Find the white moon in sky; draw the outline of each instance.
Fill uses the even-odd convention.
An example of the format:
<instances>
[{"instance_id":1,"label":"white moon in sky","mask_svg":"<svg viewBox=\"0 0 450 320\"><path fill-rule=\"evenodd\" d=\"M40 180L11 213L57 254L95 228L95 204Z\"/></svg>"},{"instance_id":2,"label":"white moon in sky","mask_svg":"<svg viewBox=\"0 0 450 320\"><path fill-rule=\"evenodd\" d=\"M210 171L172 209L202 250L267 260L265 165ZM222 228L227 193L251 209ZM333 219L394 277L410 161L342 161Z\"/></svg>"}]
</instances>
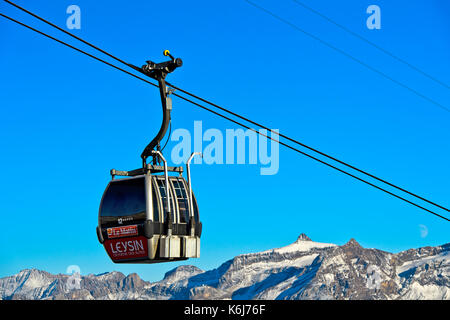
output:
<instances>
[{"instance_id":1,"label":"white moon in sky","mask_svg":"<svg viewBox=\"0 0 450 320\"><path fill-rule=\"evenodd\" d=\"M428 233L428 228L424 225L420 224L419 226L420 230L420 236L423 238L427 237Z\"/></svg>"}]
</instances>

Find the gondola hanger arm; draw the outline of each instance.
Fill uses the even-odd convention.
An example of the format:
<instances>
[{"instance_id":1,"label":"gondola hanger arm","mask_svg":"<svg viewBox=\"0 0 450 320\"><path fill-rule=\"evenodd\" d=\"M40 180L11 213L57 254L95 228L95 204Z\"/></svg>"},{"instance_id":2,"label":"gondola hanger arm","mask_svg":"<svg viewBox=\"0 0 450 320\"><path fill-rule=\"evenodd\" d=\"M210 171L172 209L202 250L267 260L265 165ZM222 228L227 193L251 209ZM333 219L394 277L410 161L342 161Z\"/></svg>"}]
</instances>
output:
<instances>
[{"instance_id":1,"label":"gondola hanger arm","mask_svg":"<svg viewBox=\"0 0 450 320\"><path fill-rule=\"evenodd\" d=\"M172 108L171 99L167 96L173 92L167 89L165 79L167 75L172 72L183 64L182 60L179 58L175 58L170 54L169 50L164 50L164 55L169 56L171 60L159 63L148 60L146 65L144 65L140 68L130 64L130 67L158 81L163 114L163 120L159 131L155 137L146 147L142 153L141 156L144 168L146 164L148 156L153 156L154 164L160 163L160 155L151 153L153 150L160 151L160 142L166 134L170 121L171 117L170 113Z\"/></svg>"}]
</instances>

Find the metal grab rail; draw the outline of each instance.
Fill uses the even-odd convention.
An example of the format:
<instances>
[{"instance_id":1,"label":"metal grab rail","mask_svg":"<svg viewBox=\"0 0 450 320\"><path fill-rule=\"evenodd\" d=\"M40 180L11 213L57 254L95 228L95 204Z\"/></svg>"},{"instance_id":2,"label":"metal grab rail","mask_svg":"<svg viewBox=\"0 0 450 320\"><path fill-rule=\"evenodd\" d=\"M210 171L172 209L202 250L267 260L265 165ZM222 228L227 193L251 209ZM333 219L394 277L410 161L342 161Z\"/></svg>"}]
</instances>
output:
<instances>
[{"instance_id":1,"label":"metal grab rail","mask_svg":"<svg viewBox=\"0 0 450 320\"><path fill-rule=\"evenodd\" d=\"M191 228L191 235L193 236L195 231L194 228L194 224L195 220L193 206L193 195L191 185L190 166L191 161L195 155L199 155L203 157L201 152L193 152L187 161L186 166L187 175L188 181L189 194L190 212Z\"/></svg>"},{"instance_id":2,"label":"metal grab rail","mask_svg":"<svg viewBox=\"0 0 450 320\"><path fill-rule=\"evenodd\" d=\"M164 171L166 190L167 209L168 217L168 236L171 236L172 232L172 218L171 214L170 197L170 191L168 175L167 162L166 160L160 151L153 150L152 153L153 156L157 156L163 161L164 165Z\"/></svg>"}]
</instances>

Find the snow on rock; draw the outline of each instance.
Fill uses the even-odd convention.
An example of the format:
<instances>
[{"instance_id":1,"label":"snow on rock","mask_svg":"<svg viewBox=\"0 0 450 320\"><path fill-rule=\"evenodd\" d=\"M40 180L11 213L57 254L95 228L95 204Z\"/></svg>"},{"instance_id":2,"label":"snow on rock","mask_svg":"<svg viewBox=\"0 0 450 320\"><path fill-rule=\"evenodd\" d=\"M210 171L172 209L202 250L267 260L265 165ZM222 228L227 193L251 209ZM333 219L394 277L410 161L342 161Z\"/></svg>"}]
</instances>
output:
<instances>
[{"instance_id":1,"label":"snow on rock","mask_svg":"<svg viewBox=\"0 0 450 320\"><path fill-rule=\"evenodd\" d=\"M445 265L450 266L450 251L447 251L440 254L431 256L420 257L420 258L416 260L408 261L397 267L397 273L400 274L405 272L413 268L417 268L424 265L432 263L445 264Z\"/></svg>"},{"instance_id":2,"label":"snow on rock","mask_svg":"<svg viewBox=\"0 0 450 320\"><path fill-rule=\"evenodd\" d=\"M171 283L179 281L204 272L204 271L194 266L190 265L183 265L169 271L165 274L163 281L166 281L167 283Z\"/></svg>"},{"instance_id":3,"label":"snow on rock","mask_svg":"<svg viewBox=\"0 0 450 320\"><path fill-rule=\"evenodd\" d=\"M402 297L402 299L413 300L450 300L450 288L448 287L438 286L433 284L429 285L422 285L418 282L414 282L406 293Z\"/></svg>"},{"instance_id":4,"label":"snow on rock","mask_svg":"<svg viewBox=\"0 0 450 320\"><path fill-rule=\"evenodd\" d=\"M309 251L312 249L320 249L332 247L334 247L337 245L326 243L314 242L307 236L303 233L302 233L295 242L287 246L270 250L272 251L281 254L285 253L298 252L296 251L304 252Z\"/></svg>"}]
</instances>

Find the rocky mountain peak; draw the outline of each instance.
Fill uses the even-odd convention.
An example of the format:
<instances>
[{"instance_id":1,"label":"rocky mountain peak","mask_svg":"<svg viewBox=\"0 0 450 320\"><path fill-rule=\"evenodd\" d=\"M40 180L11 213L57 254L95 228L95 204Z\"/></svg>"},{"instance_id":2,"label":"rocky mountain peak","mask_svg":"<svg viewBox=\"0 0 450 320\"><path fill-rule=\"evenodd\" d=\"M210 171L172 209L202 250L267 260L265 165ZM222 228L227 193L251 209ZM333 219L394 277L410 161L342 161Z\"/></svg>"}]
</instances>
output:
<instances>
[{"instance_id":1,"label":"rocky mountain peak","mask_svg":"<svg viewBox=\"0 0 450 320\"><path fill-rule=\"evenodd\" d=\"M44 272L34 268L30 268L32 269L24 269L19 272L19 275L28 275L26 276L33 275L37 275L43 273L44 273Z\"/></svg>"},{"instance_id":2,"label":"rocky mountain peak","mask_svg":"<svg viewBox=\"0 0 450 320\"><path fill-rule=\"evenodd\" d=\"M300 241L313 241L304 233L302 233L298 236L297 241L297 242Z\"/></svg>"},{"instance_id":3,"label":"rocky mountain peak","mask_svg":"<svg viewBox=\"0 0 450 320\"><path fill-rule=\"evenodd\" d=\"M360 244L353 238L352 238L343 246L346 247L355 247L362 248Z\"/></svg>"},{"instance_id":4,"label":"rocky mountain peak","mask_svg":"<svg viewBox=\"0 0 450 320\"><path fill-rule=\"evenodd\" d=\"M163 280L169 281L172 280L178 280L199 274L205 272L199 268L192 265L182 265L167 272L165 275Z\"/></svg>"},{"instance_id":5,"label":"rocky mountain peak","mask_svg":"<svg viewBox=\"0 0 450 320\"><path fill-rule=\"evenodd\" d=\"M130 274L122 280L122 288L125 289L130 290L140 288L144 286L145 282L140 278L138 274L134 273Z\"/></svg>"},{"instance_id":6,"label":"rocky mountain peak","mask_svg":"<svg viewBox=\"0 0 450 320\"><path fill-rule=\"evenodd\" d=\"M410 300L419 299L447 300L450 295L450 244L434 247L426 247L408 250L395 254L375 249L364 249L352 238L343 246L311 241L305 234L301 234L296 242L284 247L257 253L241 255L225 262L216 269L205 271L190 265L180 266L167 272L163 280L156 282L146 282L136 274L125 275L119 272L113 272L96 275L81 276L80 289L68 286L69 275L65 274L55 275L34 269L23 270L18 274L0 279L0 300L19 299L34 299L38 300L51 299L128 299L132 300L141 299L235 299L239 300L260 299L364 299L406 299Z\"/></svg>"}]
</instances>

